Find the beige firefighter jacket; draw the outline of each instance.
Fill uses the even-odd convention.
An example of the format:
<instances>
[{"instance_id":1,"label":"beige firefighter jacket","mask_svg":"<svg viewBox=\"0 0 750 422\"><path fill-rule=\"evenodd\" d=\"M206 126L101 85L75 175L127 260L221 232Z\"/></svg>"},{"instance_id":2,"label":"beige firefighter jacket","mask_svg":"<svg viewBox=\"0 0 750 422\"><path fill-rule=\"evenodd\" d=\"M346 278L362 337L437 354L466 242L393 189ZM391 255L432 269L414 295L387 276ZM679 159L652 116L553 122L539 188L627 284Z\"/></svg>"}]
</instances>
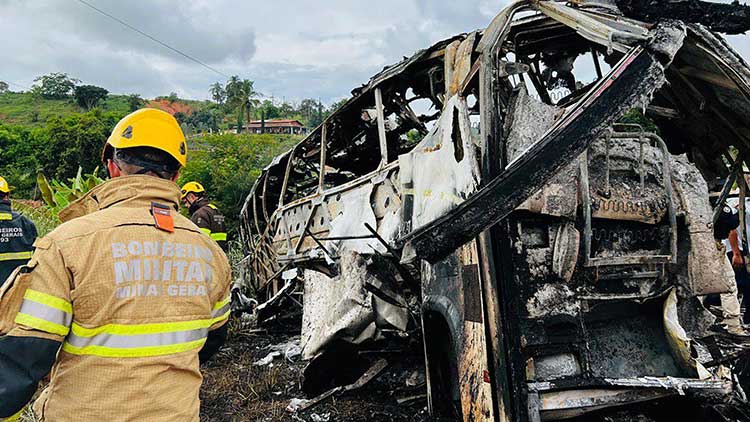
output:
<instances>
[{"instance_id":1,"label":"beige firefighter jacket","mask_svg":"<svg viewBox=\"0 0 750 422\"><path fill-rule=\"evenodd\" d=\"M113 179L97 187L61 213L64 224L35 243L36 251L28 265L30 271L16 276L2 294L0 333L53 339L63 343L52 371L50 383L34 404L33 410L40 419L53 422L126 421L199 421L199 389L202 381L197 354L206 340L208 332L225 324L229 314L230 269L224 252L191 221L177 213L180 191L175 183L148 176L127 176ZM174 233L157 228L150 208L154 202L169 206L174 223Z\"/></svg>"}]
</instances>

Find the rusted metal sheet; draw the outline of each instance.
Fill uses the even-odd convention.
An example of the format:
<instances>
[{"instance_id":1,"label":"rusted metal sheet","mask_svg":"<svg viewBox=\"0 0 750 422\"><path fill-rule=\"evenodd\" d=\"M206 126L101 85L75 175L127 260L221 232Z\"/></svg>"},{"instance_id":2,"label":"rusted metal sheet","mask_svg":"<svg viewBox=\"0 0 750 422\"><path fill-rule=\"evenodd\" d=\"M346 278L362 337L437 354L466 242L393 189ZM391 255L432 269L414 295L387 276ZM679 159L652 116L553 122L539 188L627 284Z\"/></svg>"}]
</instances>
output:
<instances>
[{"instance_id":1,"label":"rusted metal sheet","mask_svg":"<svg viewBox=\"0 0 750 422\"><path fill-rule=\"evenodd\" d=\"M462 411L464 421L490 421L494 420L493 412L491 384L484 380L488 360L484 325L482 319L482 305L478 290L481 285L478 276L479 257L476 242L472 242L460 248L458 260L464 299L463 308L463 322L462 345L459 357L459 367Z\"/></svg>"}]
</instances>

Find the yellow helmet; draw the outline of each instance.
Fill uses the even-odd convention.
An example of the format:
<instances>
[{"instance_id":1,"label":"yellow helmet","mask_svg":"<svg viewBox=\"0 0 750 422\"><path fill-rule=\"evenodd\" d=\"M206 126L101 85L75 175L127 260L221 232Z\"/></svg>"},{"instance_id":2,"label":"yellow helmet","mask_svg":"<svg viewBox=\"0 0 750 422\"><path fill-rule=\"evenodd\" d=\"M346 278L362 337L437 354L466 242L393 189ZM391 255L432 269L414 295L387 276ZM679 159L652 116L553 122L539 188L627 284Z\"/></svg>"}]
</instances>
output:
<instances>
[{"instance_id":1,"label":"yellow helmet","mask_svg":"<svg viewBox=\"0 0 750 422\"><path fill-rule=\"evenodd\" d=\"M3 193L8 193L10 192L10 188L7 182L4 178L0 176L0 192Z\"/></svg>"},{"instance_id":2,"label":"yellow helmet","mask_svg":"<svg viewBox=\"0 0 750 422\"><path fill-rule=\"evenodd\" d=\"M144 108L131 113L120 120L113 130L104 148L102 157L104 161L112 158L113 150L135 147L151 147L165 152L174 158L184 167L187 160L187 144L183 133L176 119L168 113L161 110L150 108Z\"/></svg>"},{"instance_id":3,"label":"yellow helmet","mask_svg":"<svg viewBox=\"0 0 750 422\"><path fill-rule=\"evenodd\" d=\"M184 199L188 193L193 193L195 194L200 193L204 193L205 191L204 187L198 182L193 181L189 182L182 186L181 191L181 199Z\"/></svg>"}]
</instances>

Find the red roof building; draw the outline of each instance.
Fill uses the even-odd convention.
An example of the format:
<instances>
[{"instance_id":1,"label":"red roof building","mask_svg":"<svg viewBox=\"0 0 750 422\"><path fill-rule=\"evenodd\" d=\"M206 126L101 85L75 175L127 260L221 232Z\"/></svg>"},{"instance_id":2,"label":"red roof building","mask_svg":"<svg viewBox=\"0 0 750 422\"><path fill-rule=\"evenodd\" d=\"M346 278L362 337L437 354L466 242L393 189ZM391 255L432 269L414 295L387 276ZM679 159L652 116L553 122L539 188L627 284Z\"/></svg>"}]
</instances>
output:
<instances>
[{"instance_id":1,"label":"red roof building","mask_svg":"<svg viewBox=\"0 0 750 422\"><path fill-rule=\"evenodd\" d=\"M309 130L302 123L297 120L275 119L262 121L258 120L250 121L249 125L244 125L243 130L246 133L253 133L258 134L262 133L279 134L285 134L306 135Z\"/></svg>"}]
</instances>

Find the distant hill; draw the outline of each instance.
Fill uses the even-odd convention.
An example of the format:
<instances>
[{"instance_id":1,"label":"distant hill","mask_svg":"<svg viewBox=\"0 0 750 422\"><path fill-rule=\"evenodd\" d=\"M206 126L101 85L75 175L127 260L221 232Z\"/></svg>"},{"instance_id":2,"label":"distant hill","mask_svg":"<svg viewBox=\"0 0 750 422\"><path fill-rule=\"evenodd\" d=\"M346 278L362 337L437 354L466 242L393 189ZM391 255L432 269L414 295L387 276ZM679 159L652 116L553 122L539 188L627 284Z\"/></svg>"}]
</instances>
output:
<instances>
[{"instance_id":1,"label":"distant hill","mask_svg":"<svg viewBox=\"0 0 750 422\"><path fill-rule=\"evenodd\" d=\"M76 104L74 98L64 99L47 99L28 93L7 92L0 94L0 122L2 123L32 127L44 126L49 118L54 116L65 117L69 115L86 111ZM207 107L212 103L206 101L188 100L180 99L175 102L163 97L152 100L146 100L146 106L158 108L173 114L180 112L184 114L189 114ZM113 112L124 115L130 111L126 95L109 95L105 101L98 107L107 112Z\"/></svg>"},{"instance_id":2,"label":"distant hill","mask_svg":"<svg viewBox=\"0 0 750 422\"><path fill-rule=\"evenodd\" d=\"M0 123L28 126L43 126L50 117L57 116L65 117L71 114L86 112L71 99L62 99L58 100L41 98L30 93L22 93L9 92L0 94ZM130 110L125 95L110 95L100 107L104 110L125 114Z\"/></svg>"}]
</instances>

